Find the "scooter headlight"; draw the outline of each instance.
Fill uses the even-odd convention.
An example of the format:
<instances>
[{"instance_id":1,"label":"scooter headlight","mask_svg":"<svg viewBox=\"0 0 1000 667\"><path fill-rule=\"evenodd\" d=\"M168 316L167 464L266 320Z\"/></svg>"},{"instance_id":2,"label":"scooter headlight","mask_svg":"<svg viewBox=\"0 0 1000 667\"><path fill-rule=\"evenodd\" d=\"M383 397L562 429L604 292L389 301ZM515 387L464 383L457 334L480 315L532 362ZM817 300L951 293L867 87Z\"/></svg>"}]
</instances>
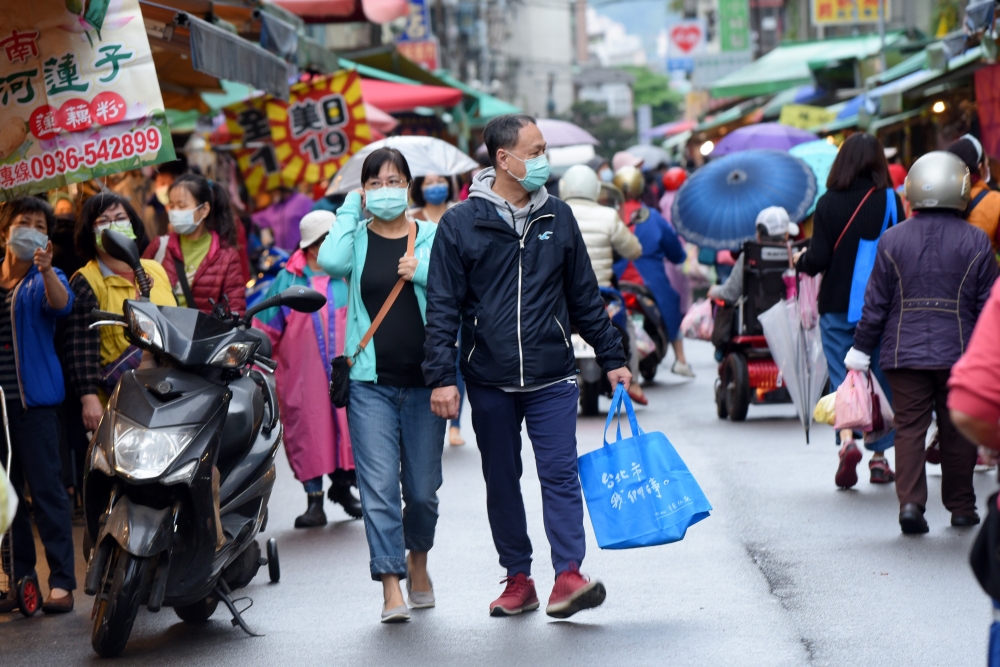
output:
<instances>
[{"instance_id":1,"label":"scooter headlight","mask_svg":"<svg viewBox=\"0 0 1000 667\"><path fill-rule=\"evenodd\" d=\"M200 428L198 425L179 426L163 428L147 428L117 413L114 419L114 466L117 471L133 479L142 480L155 478L161 475L192 442Z\"/></svg>"},{"instance_id":2,"label":"scooter headlight","mask_svg":"<svg viewBox=\"0 0 1000 667\"><path fill-rule=\"evenodd\" d=\"M159 327L155 321L147 315L134 308L129 308L129 329L133 336L137 338L147 345L162 350L163 346L162 336Z\"/></svg>"},{"instance_id":3,"label":"scooter headlight","mask_svg":"<svg viewBox=\"0 0 1000 667\"><path fill-rule=\"evenodd\" d=\"M226 368L238 368L244 366L249 360L255 351L259 343L253 342L239 342L226 345L217 352L210 361L210 365Z\"/></svg>"}]
</instances>

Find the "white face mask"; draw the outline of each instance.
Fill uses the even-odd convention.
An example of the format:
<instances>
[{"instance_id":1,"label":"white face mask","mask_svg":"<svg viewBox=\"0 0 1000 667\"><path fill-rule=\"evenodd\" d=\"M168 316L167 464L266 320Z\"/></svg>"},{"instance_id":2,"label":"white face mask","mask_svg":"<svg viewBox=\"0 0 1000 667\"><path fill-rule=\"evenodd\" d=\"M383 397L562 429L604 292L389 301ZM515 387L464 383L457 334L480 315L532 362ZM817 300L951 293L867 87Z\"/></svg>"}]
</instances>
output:
<instances>
[{"instance_id":1,"label":"white face mask","mask_svg":"<svg viewBox=\"0 0 1000 667\"><path fill-rule=\"evenodd\" d=\"M194 232L198 227L204 218L195 221L194 215L200 206L193 209L183 210L169 210L168 215L170 223L176 233L180 235L188 235Z\"/></svg>"}]
</instances>

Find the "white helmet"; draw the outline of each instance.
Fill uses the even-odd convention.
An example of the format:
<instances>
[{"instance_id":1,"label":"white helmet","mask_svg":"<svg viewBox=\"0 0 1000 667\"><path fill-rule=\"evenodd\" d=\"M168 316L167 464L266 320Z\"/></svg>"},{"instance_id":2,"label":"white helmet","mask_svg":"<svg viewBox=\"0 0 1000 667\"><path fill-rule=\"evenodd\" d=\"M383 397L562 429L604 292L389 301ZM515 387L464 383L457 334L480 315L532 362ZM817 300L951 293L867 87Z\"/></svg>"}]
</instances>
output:
<instances>
[{"instance_id":1,"label":"white helmet","mask_svg":"<svg viewBox=\"0 0 1000 667\"><path fill-rule=\"evenodd\" d=\"M907 175L905 182L905 194L913 210L932 208L949 208L964 212L970 199L970 170L964 161L954 154L946 151L933 151L924 155L914 162Z\"/></svg>"},{"instance_id":2,"label":"white helmet","mask_svg":"<svg viewBox=\"0 0 1000 667\"><path fill-rule=\"evenodd\" d=\"M586 165L574 165L567 170L559 182L559 197L564 200L575 197L585 199L596 202L600 195L601 187L599 178L595 171Z\"/></svg>"}]
</instances>

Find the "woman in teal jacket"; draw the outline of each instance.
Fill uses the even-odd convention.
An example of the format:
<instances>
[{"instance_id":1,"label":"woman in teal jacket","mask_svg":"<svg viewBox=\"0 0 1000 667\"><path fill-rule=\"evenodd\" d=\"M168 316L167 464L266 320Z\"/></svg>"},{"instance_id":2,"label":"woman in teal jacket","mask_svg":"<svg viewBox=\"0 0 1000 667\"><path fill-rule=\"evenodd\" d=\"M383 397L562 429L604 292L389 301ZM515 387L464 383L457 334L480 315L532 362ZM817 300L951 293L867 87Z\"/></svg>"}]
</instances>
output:
<instances>
[{"instance_id":1,"label":"woman in teal jacket","mask_svg":"<svg viewBox=\"0 0 1000 667\"><path fill-rule=\"evenodd\" d=\"M430 412L430 393L422 375L427 272L436 226L432 222L417 221L413 256L405 256L411 224L406 217L412 180L406 159L396 149L377 149L366 158L362 168L363 189L349 193L318 256L319 265L332 277L349 279L349 298L345 353L352 357L348 421L370 553L371 578L383 584L384 604L381 615L382 622L402 622L411 618L398 582L406 577L411 608L434 607L433 588L426 569L427 553L432 546L438 515L436 493L442 482L441 459L446 422ZM403 278L403 288L367 346L361 351L358 345L399 279ZM370 221L362 218L364 208L373 215Z\"/></svg>"}]
</instances>

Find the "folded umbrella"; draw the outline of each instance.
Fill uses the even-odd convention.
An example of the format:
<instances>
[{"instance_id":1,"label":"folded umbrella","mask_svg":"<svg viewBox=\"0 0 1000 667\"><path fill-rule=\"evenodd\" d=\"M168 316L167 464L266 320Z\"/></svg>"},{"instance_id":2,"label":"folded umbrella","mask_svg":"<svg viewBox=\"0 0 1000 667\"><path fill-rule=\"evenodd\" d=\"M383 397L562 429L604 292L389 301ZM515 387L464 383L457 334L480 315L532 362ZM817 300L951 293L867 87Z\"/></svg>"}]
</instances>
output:
<instances>
[{"instance_id":1,"label":"folded umbrella","mask_svg":"<svg viewBox=\"0 0 1000 667\"><path fill-rule=\"evenodd\" d=\"M326 192L327 195L344 194L361 186L361 168L366 157L376 149L386 147L398 149L406 159L412 176L416 177L431 174L446 176L463 174L478 167L478 163L451 144L433 137L409 135L391 137L369 144L352 156L334 176Z\"/></svg>"},{"instance_id":2,"label":"folded umbrella","mask_svg":"<svg viewBox=\"0 0 1000 667\"><path fill-rule=\"evenodd\" d=\"M711 157L715 158L746 150L757 149L769 149L786 151L799 144L814 141L818 139L817 135L802 129L776 123L759 123L738 128L719 140L711 153Z\"/></svg>"},{"instance_id":3,"label":"folded umbrella","mask_svg":"<svg viewBox=\"0 0 1000 667\"><path fill-rule=\"evenodd\" d=\"M768 150L749 150L714 160L694 172L683 184L673 202L670 219L685 239L699 246L720 250L736 250L741 248L744 241L754 238L756 217L761 210L770 206L782 206L794 222L804 218L816 197L816 176L805 162L784 152Z\"/></svg>"}]
</instances>

